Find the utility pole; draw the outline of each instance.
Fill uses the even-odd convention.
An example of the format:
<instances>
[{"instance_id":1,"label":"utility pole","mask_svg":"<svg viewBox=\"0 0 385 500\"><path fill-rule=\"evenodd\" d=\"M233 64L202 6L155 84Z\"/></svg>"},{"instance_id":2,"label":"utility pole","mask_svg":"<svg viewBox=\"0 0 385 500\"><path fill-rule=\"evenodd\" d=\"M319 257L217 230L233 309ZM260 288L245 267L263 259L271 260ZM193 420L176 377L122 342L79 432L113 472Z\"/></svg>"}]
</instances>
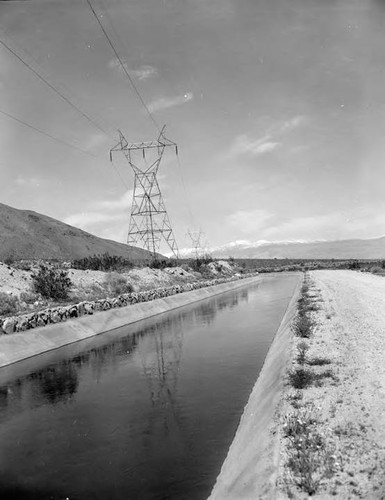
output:
<instances>
[{"instance_id":1,"label":"utility pole","mask_svg":"<svg viewBox=\"0 0 385 500\"><path fill-rule=\"evenodd\" d=\"M164 136L165 125L161 131L156 141L129 144L120 130L120 141L110 152L110 158L111 162L113 152L123 152L134 173L134 188L127 242L129 245L140 246L150 252L153 258L157 259L162 239L167 244L175 258L179 257L178 248L157 179L157 175L164 152L167 147L173 147L178 155L177 144ZM151 163L147 164L146 153L151 159Z\"/></svg>"}]
</instances>

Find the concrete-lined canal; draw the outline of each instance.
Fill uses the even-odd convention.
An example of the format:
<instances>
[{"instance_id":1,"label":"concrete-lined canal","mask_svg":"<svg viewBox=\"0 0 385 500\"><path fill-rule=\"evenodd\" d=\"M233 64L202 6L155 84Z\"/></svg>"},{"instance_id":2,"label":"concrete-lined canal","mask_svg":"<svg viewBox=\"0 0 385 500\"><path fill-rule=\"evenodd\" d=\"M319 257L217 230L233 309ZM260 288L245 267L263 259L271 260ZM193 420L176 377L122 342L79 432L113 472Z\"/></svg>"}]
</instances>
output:
<instances>
[{"instance_id":1,"label":"concrete-lined canal","mask_svg":"<svg viewBox=\"0 0 385 500\"><path fill-rule=\"evenodd\" d=\"M0 370L0 498L74 499L203 499L208 497L235 433L244 407L298 281L298 274L267 276L258 284L240 289L71 345Z\"/></svg>"}]
</instances>

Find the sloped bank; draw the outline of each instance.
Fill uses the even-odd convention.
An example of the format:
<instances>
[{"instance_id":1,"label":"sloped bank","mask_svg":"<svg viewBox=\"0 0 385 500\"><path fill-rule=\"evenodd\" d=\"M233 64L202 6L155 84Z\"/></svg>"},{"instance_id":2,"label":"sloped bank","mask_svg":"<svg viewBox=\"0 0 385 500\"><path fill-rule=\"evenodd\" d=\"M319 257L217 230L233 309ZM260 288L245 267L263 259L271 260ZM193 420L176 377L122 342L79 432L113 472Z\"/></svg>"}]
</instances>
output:
<instances>
[{"instance_id":1,"label":"sloped bank","mask_svg":"<svg viewBox=\"0 0 385 500\"><path fill-rule=\"evenodd\" d=\"M227 277L176 285L137 292L125 293L116 297L100 299L93 301L83 301L79 303L45 309L37 312L4 318L0 320L0 333L7 334L11 334L45 326L54 323L54 324L85 315L91 315L98 311L105 311L114 308L123 307L141 302L147 302L152 300L206 287L210 287L215 285L253 276L249 273L248 275Z\"/></svg>"},{"instance_id":2,"label":"sloped bank","mask_svg":"<svg viewBox=\"0 0 385 500\"><path fill-rule=\"evenodd\" d=\"M278 436L274 429L274 417L284 384L284 376L291 362L293 346L293 335L291 331L291 324L296 313L297 304L302 284L302 279L300 279L267 355L262 369L247 403L235 436L210 496L208 500L235 500L268 499L274 500L278 498L275 484L279 465L279 445Z\"/></svg>"},{"instance_id":3,"label":"sloped bank","mask_svg":"<svg viewBox=\"0 0 385 500\"><path fill-rule=\"evenodd\" d=\"M15 332L10 335L1 335L0 340L0 368L31 357L132 323L229 291L258 282L262 282L265 278L258 276L253 276L241 279L220 279L180 286L170 287L170 289L161 289L135 294L134 299L136 303L128 302L132 305L117 303L106 310L89 313L84 312L82 317L63 316L62 322L38 326L32 330ZM79 305L67 306L67 311L75 310ZM132 298L134 294L126 294Z\"/></svg>"}]
</instances>

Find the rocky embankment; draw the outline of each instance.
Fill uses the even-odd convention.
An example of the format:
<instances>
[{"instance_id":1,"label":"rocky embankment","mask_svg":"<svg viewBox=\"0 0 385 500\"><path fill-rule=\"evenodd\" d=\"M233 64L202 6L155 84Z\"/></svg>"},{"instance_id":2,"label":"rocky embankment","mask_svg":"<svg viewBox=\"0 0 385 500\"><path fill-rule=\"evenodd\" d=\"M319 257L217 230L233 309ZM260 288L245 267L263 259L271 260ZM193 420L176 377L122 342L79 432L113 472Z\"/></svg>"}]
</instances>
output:
<instances>
[{"instance_id":1,"label":"rocky embankment","mask_svg":"<svg viewBox=\"0 0 385 500\"><path fill-rule=\"evenodd\" d=\"M48 308L41 311L28 314L0 319L0 333L5 334L9 334L26 331L34 328L62 322L69 319L87 315L91 315L99 311L105 311L114 308L122 307L141 302L147 302L155 299L169 296L201 288L208 287L241 279L253 276L255 274L245 274L241 276L222 277L210 280L201 281L158 288L150 290L122 294L114 298L108 298L91 301L84 301L71 305Z\"/></svg>"}]
</instances>

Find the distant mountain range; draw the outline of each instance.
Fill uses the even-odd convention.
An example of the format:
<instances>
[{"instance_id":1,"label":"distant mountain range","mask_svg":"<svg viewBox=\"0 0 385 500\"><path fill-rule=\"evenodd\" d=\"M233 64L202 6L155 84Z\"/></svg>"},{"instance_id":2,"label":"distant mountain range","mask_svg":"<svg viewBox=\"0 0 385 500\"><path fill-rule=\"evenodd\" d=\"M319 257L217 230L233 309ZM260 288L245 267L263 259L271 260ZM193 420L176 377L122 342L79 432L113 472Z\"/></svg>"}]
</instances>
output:
<instances>
[{"instance_id":1,"label":"distant mountain range","mask_svg":"<svg viewBox=\"0 0 385 500\"><path fill-rule=\"evenodd\" d=\"M370 239L356 239L332 241L318 241L308 242L304 241L288 242L275 242L261 241L253 242L241 240L233 242L217 247L213 247L208 251L213 257L224 258L231 256L235 258L243 258L266 259L279 258L302 259L385 259L385 237ZM192 251L187 249L180 252L185 256L192 255Z\"/></svg>"},{"instance_id":2,"label":"distant mountain range","mask_svg":"<svg viewBox=\"0 0 385 500\"><path fill-rule=\"evenodd\" d=\"M71 260L97 254L107 253L124 257L134 260L149 260L150 254L146 250L98 237L50 217L32 211L16 209L0 203L0 261L8 258L23 259L46 259ZM357 239L333 241L317 241L309 242L303 241L275 242L261 241L253 242L242 240L209 249L211 255L218 258L226 258L230 256L237 258L269 259L276 258L307 259L385 259L385 237L369 239ZM194 254L191 249L181 249L181 257L190 257Z\"/></svg>"},{"instance_id":3,"label":"distant mountain range","mask_svg":"<svg viewBox=\"0 0 385 500\"><path fill-rule=\"evenodd\" d=\"M98 237L50 217L32 211L16 209L0 203L0 260L3 261L10 258L19 259L46 259L71 260L97 254L109 253L111 255L121 256L133 260L144 260L150 258L150 254L146 250Z\"/></svg>"}]
</instances>

